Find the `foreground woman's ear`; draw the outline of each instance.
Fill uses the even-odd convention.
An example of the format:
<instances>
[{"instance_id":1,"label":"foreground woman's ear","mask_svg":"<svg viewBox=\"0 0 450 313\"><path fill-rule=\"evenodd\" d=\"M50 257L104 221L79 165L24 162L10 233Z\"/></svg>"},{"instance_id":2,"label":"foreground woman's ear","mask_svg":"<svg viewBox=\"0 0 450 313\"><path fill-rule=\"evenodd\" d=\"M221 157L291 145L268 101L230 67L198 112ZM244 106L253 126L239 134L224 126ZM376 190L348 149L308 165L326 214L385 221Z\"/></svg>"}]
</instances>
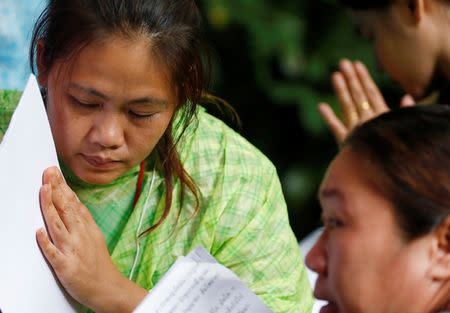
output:
<instances>
[{"instance_id":1,"label":"foreground woman's ear","mask_svg":"<svg viewBox=\"0 0 450 313\"><path fill-rule=\"evenodd\" d=\"M433 262L432 266L431 273L433 279L439 281L450 281L450 215L438 226L434 233L434 237L432 251L431 255Z\"/></svg>"}]
</instances>

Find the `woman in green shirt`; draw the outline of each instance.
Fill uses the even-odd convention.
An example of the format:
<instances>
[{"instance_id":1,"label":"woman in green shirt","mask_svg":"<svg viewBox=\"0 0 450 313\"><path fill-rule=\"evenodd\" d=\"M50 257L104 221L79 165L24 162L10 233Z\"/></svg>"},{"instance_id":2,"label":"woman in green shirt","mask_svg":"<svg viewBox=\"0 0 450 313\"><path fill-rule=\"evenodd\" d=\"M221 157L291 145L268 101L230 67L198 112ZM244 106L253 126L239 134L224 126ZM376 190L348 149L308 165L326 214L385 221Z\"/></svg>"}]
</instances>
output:
<instances>
[{"instance_id":1,"label":"woman in green shirt","mask_svg":"<svg viewBox=\"0 0 450 313\"><path fill-rule=\"evenodd\" d=\"M112 0L52 0L38 21L33 34L30 59L43 93L49 120L65 181L56 168L45 170L41 192L41 205L47 228L37 232L38 243L61 283L71 296L91 310L99 312L131 312L180 255L184 255L201 244L220 262L232 270L275 312L310 312L312 304L310 291L295 237L290 228L285 205L275 168L260 152L232 130L197 106L203 95L206 68L203 59L200 38L200 15L193 0L136 0L132 1Z\"/></svg>"}]
</instances>

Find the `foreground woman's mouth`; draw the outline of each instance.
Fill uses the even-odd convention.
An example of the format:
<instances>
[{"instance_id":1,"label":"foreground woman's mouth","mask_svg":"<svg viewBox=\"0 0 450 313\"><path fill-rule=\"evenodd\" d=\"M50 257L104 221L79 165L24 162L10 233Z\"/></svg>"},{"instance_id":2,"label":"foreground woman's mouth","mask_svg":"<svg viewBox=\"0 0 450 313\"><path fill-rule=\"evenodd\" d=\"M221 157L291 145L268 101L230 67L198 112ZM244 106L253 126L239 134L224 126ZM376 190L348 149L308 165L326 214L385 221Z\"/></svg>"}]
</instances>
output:
<instances>
[{"instance_id":1,"label":"foreground woman's mouth","mask_svg":"<svg viewBox=\"0 0 450 313\"><path fill-rule=\"evenodd\" d=\"M319 313L337 313L339 312L338 308L336 304L332 302L328 302L328 304L322 307Z\"/></svg>"},{"instance_id":2,"label":"foreground woman's mouth","mask_svg":"<svg viewBox=\"0 0 450 313\"><path fill-rule=\"evenodd\" d=\"M84 155L85 154L82 155L86 162L92 166L93 167L100 169L109 169L113 168L118 165L119 161L116 161L112 159L107 159L96 156Z\"/></svg>"}]
</instances>

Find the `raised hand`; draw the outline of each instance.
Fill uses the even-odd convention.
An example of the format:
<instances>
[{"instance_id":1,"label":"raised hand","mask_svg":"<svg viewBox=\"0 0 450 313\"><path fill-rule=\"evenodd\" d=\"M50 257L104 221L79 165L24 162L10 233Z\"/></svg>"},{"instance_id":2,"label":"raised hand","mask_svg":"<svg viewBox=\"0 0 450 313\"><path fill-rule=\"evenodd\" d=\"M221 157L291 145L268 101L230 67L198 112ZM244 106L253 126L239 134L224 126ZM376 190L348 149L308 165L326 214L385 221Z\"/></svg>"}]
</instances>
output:
<instances>
[{"instance_id":1,"label":"raised hand","mask_svg":"<svg viewBox=\"0 0 450 313\"><path fill-rule=\"evenodd\" d=\"M76 195L65 182L58 168L49 168L43 174L43 185L40 191L41 208L48 232L44 228L37 231L37 241L44 255L52 267L61 284L73 298L97 312L131 312L148 292L122 276L111 260L104 237L88 210L78 199Z\"/></svg>"},{"instance_id":2,"label":"raised hand","mask_svg":"<svg viewBox=\"0 0 450 313\"><path fill-rule=\"evenodd\" d=\"M338 98L339 104L343 114L343 120L341 120L327 103L319 103L319 109L320 113L338 142L341 143L348 135L354 127L389 110L389 109L379 89L372 78L364 64L358 61L352 63L347 59L340 61L339 70L332 75L332 85ZM405 95L400 103L402 107L414 105L414 99L409 95Z\"/></svg>"}]
</instances>

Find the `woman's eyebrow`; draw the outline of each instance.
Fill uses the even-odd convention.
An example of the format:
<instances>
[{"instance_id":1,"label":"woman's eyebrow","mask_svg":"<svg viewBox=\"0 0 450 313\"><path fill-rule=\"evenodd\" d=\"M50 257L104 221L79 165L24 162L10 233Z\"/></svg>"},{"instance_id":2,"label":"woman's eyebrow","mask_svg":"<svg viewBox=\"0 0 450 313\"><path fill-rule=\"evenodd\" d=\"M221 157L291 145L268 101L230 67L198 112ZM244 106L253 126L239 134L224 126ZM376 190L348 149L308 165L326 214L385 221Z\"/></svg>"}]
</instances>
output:
<instances>
[{"instance_id":1,"label":"woman's eyebrow","mask_svg":"<svg viewBox=\"0 0 450 313\"><path fill-rule=\"evenodd\" d=\"M351 211L348 210L348 205L345 193L337 187L333 187L329 186L319 190L318 195L319 201L322 208L322 212L325 211L331 210L334 212L339 212L339 214L345 214L342 216L347 216L348 218L352 218Z\"/></svg>"},{"instance_id":2,"label":"woman's eyebrow","mask_svg":"<svg viewBox=\"0 0 450 313\"><path fill-rule=\"evenodd\" d=\"M326 188L320 189L317 195L319 202L321 202L321 200L335 200L339 202L340 203L344 203L345 198L343 193L338 189L333 187L329 188Z\"/></svg>"},{"instance_id":3,"label":"woman's eyebrow","mask_svg":"<svg viewBox=\"0 0 450 313\"><path fill-rule=\"evenodd\" d=\"M110 100L110 98L104 94L97 90L93 88L89 87L82 86L76 83L72 83L69 85L69 89L73 88L85 93L88 94L98 97L106 101Z\"/></svg>"},{"instance_id":4,"label":"woman's eyebrow","mask_svg":"<svg viewBox=\"0 0 450 313\"><path fill-rule=\"evenodd\" d=\"M164 107L164 108L167 107L168 103L168 101L166 100L153 97L144 97L142 98L135 99L128 101L127 100L127 104L135 104L150 105L154 105Z\"/></svg>"}]
</instances>

